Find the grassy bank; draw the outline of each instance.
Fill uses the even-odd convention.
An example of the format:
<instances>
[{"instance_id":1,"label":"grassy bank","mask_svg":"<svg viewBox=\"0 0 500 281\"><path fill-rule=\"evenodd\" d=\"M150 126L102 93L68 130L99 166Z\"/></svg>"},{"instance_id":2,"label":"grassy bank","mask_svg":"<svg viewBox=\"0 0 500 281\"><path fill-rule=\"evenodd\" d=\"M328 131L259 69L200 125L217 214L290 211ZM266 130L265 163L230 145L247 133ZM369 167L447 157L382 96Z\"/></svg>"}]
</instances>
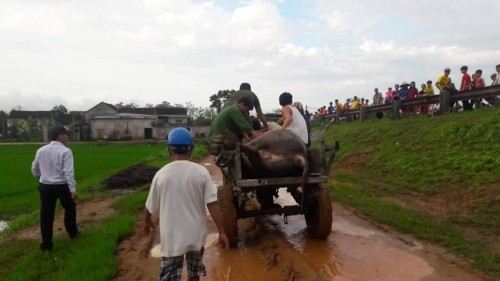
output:
<instances>
[{"instance_id":1,"label":"grassy bank","mask_svg":"<svg viewBox=\"0 0 500 281\"><path fill-rule=\"evenodd\" d=\"M499 244L500 230L500 108L469 112L430 118L422 116L416 116L394 121L390 120L369 120L365 122L344 123L331 126L323 137L327 144L339 140L342 145L334 168L331 187L334 200L353 206L370 218L391 226L400 231L443 246L469 261L476 267L496 277L500 277L500 249Z\"/></svg>"}]
</instances>

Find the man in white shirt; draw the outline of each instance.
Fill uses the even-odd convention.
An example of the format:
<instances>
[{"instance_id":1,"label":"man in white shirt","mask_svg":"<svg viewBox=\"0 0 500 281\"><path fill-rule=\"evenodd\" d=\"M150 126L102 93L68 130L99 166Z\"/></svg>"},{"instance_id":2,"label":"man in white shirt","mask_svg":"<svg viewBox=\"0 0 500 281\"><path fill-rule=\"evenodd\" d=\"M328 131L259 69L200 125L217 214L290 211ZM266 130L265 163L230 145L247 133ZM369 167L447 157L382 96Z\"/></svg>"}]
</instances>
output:
<instances>
[{"instance_id":1,"label":"man in white shirt","mask_svg":"<svg viewBox=\"0 0 500 281\"><path fill-rule=\"evenodd\" d=\"M496 77L493 83L493 85L500 85L500 64L498 64L497 66L496 64L496 69L497 73Z\"/></svg>"},{"instance_id":2,"label":"man in white shirt","mask_svg":"<svg viewBox=\"0 0 500 281\"><path fill-rule=\"evenodd\" d=\"M39 190L41 203L40 216L40 225L42 240L40 247L42 251L51 251L53 247L53 227L55 207L58 198L65 211L64 220L65 228L71 239L78 237L80 233L76 224L76 205L74 201L77 197L76 184L74 177L73 155L71 150L65 146L68 141L68 132L67 128L61 125L56 125L51 130L50 134L52 142L40 148L37 152L31 168L32 174L39 179Z\"/></svg>"},{"instance_id":3,"label":"man in white shirt","mask_svg":"<svg viewBox=\"0 0 500 281\"><path fill-rule=\"evenodd\" d=\"M383 99L382 93L379 92L378 88L375 88L374 91L375 93L373 97L373 106L383 105L384 103L384 97Z\"/></svg>"},{"instance_id":4,"label":"man in white shirt","mask_svg":"<svg viewBox=\"0 0 500 281\"><path fill-rule=\"evenodd\" d=\"M217 202L217 194L210 176L206 168L198 164L189 161L194 145L191 133L186 128L175 128L169 133L167 141L169 154L173 161L159 170L153 179L148 197L145 205L144 234L148 235L153 227L152 214L159 213L159 228L161 240L160 253L162 257L159 281L180 280L185 256L188 266L188 276L190 281L199 280L199 276L205 276L206 272L202 259L207 233L207 223L206 206L219 232L217 244L229 249L229 241L224 231L222 221Z\"/></svg>"},{"instance_id":5,"label":"man in white shirt","mask_svg":"<svg viewBox=\"0 0 500 281\"><path fill-rule=\"evenodd\" d=\"M283 92L279 98L279 102L282 107L281 111L282 115L282 122L281 129L286 130L290 130L293 132L307 145L308 141L308 135L307 126L305 121L298 109L292 106L293 102L293 96L287 92Z\"/></svg>"}]
</instances>

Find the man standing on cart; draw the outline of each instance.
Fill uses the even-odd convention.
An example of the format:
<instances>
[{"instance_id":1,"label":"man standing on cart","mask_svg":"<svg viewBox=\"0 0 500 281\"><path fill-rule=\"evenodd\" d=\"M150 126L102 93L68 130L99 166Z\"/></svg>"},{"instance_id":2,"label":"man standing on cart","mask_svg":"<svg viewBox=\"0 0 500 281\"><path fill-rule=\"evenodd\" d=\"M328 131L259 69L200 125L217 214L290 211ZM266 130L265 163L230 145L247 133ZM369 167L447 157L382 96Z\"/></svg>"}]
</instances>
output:
<instances>
[{"instance_id":1,"label":"man standing on cart","mask_svg":"<svg viewBox=\"0 0 500 281\"><path fill-rule=\"evenodd\" d=\"M254 120L250 117L249 112L247 112L245 116L248 120L252 126L254 130L260 130L261 128L260 123L262 123L263 129L265 132L269 129L267 120L266 119L261 108L260 101L256 94L251 90L251 85L245 82L241 84L239 90L235 92L225 100L223 110L229 106L237 104L242 97L249 97L253 104L253 108L249 110L250 111L254 108L256 112L257 116L259 120Z\"/></svg>"},{"instance_id":2,"label":"man standing on cart","mask_svg":"<svg viewBox=\"0 0 500 281\"><path fill-rule=\"evenodd\" d=\"M230 135L236 139L232 141L239 141L257 138L263 134L253 129L247 118L249 111L253 109L253 102L249 97L243 96L238 100L237 104L228 106L218 114L212 122L210 132L208 137L210 145L209 148L209 152L214 155L218 155L220 152L220 147L224 142L224 138Z\"/></svg>"}]
</instances>

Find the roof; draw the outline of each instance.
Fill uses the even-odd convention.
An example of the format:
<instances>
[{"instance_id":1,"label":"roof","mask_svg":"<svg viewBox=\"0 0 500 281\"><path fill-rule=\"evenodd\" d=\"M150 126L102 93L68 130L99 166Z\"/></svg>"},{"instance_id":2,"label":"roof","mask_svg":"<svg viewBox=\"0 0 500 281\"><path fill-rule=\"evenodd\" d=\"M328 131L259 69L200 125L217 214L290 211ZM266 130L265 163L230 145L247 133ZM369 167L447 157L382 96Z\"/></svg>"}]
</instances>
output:
<instances>
[{"instance_id":1,"label":"roof","mask_svg":"<svg viewBox=\"0 0 500 281\"><path fill-rule=\"evenodd\" d=\"M11 119L26 119L30 118L34 119L51 118L53 117L53 112L51 111L13 111L15 110L11 111L8 118Z\"/></svg>"},{"instance_id":2,"label":"roof","mask_svg":"<svg viewBox=\"0 0 500 281\"><path fill-rule=\"evenodd\" d=\"M113 105L108 103L102 102L98 103L98 104L94 106L90 109L84 112L88 112L92 110L98 106L102 104L106 105L107 106L116 111L118 111L118 109Z\"/></svg>"},{"instance_id":3,"label":"roof","mask_svg":"<svg viewBox=\"0 0 500 281\"><path fill-rule=\"evenodd\" d=\"M187 114L187 108L177 107L156 107L158 108L151 107L153 108L122 108L118 109L119 114L120 113L131 113L138 114L157 115L177 115L186 116Z\"/></svg>"}]
</instances>

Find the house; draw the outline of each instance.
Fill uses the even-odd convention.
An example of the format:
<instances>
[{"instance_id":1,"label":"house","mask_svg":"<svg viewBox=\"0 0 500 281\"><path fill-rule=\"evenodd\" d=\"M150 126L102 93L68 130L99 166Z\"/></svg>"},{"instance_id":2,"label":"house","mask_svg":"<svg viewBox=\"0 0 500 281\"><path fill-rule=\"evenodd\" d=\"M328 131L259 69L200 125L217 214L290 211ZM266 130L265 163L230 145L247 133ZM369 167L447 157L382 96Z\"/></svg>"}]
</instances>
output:
<instances>
[{"instance_id":1,"label":"house","mask_svg":"<svg viewBox=\"0 0 500 281\"><path fill-rule=\"evenodd\" d=\"M107 103L101 102L87 111L85 114L85 123L89 125L90 129L90 139L119 140L136 140L159 139L164 139L171 129L177 127L187 127L188 116L186 108L176 107L126 108L119 108Z\"/></svg>"}]
</instances>

